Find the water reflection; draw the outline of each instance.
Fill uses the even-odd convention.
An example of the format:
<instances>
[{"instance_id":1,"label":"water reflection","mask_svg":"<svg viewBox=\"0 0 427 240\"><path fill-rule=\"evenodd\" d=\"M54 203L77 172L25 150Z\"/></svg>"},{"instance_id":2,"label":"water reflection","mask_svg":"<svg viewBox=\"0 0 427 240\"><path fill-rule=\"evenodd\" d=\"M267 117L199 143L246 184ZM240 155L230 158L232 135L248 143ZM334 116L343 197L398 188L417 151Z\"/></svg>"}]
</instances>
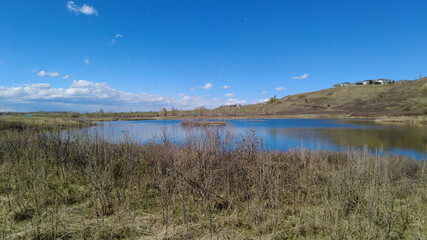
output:
<instances>
[{"instance_id":1,"label":"water reflection","mask_svg":"<svg viewBox=\"0 0 427 240\"><path fill-rule=\"evenodd\" d=\"M393 129L389 128L379 129L357 129L335 128L305 129L270 129L273 135L278 133L293 136L294 137L306 139L313 138L329 141L338 146L345 147L349 146L360 147L366 147L372 149L381 149L389 151L397 148L400 149L411 149L420 152L427 152L427 129L415 127L410 127L401 127Z\"/></svg>"},{"instance_id":2,"label":"water reflection","mask_svg":"<svg viewBox=\"0 0 427 240\"><path fill-rule=\"evenodd\" d=\"M230 126L218 128L232 130L238 141L248 130L253 129L255 133L263 142L267 150L281 150L285 151L291 148L305 147L316 150L341 150L349 148L364 148L374 151L380 150L409 156L420 159L427 159L427 125L388 125L377 123L372 121L324 119L264 119L262 120L229 120ZM119 143L124 137L129 137L142 144L155 140L161 140L167 131L168 140L179 143L184 143L190 141L197 141L198 135L203 134L202 128L185 128L180 126L181 120L151 120L145 121L108 122L90 129L91 131L104 133L110 139Z\"/></svg>"}]
</instances>

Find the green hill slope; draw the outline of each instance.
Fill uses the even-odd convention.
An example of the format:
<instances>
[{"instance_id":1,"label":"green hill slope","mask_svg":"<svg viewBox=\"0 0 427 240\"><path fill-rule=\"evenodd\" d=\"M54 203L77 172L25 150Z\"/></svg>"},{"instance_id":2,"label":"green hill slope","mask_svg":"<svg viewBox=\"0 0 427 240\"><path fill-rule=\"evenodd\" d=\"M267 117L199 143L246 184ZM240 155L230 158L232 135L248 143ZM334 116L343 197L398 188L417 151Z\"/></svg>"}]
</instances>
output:
<instances>
[{"instance_id":1,"label":"green hill slope","mask_svg":"<svg viewBox=\"0 0 427 240\"><path fill-rule=\"evenodd\" d=\"M362 116L372 117L379 116L421 115L427 115L427 78L410 81L400 81L394 84L376 85L350 86L326 89L318 91L288 96L281 98L274 102L261 104L249 105L236 110L234 114L243 115L247 114L276 115L305 115L309 114L322 115L344 115L357 117Z\"/></svg>"}]
</instances>

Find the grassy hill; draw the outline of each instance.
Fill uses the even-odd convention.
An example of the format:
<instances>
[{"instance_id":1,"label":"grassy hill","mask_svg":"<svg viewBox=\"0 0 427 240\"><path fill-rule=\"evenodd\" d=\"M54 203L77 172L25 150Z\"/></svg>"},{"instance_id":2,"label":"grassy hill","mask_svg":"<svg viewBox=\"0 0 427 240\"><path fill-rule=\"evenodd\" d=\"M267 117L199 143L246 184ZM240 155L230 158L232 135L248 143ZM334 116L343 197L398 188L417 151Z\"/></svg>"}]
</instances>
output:
<instances>
[{"instance_id":1,"label":"grassy hill","mask_svg":"<svg viewBox=\"0 0 427 240\"><path fill-rule=\"evenodd\" d=\"M244 106L239 109L234 109L234 114L239 115L259 114L264 115L324 115L328 116L333 115L339 115L357 117L397 116L406 115L427 115L427 78L422 79L410 81L400 81L394 84L380 85L346 86L345 87L331 88L318 91L288 96L282 98L268 103Z\"/></svg>"}]
</instances>

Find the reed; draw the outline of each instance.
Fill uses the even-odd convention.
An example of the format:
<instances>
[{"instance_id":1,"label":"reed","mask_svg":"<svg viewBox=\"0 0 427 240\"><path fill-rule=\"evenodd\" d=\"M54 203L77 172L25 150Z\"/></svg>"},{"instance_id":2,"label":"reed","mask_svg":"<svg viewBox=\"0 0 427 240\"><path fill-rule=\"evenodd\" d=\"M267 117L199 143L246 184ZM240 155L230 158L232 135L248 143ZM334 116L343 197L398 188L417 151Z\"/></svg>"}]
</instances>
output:
<instances>
[{"instance_id":1,"label":"reed","mask_svg":"<svg viewBox=\"0 0 427 240\"><path fill-rule=\"evenodd\" d=\"M195 126L198 127L217 126L224 126L228 125L228 123L224 121L218 121L196 120L182 120L182 121L181 125L187 127Z\"/></svg>"},{"instance_id":2,"label":"reed","mask_svg":"<svg viewBox=\"0 0 427 240\"><path fill-rule=\"evenodd\" d=\"M415 161L401 156L376 156L357 151L339 152L317 151L297 149L286 152L265 152L261 141L252 130L236 141L228 128L203 128L201 133L196 136L189 131L184 144L175 145L166 131L162 136L164 141L141 146L129 140L119 144L112 144L95 135L85 132L43 131L30 129L10 130L0 130L0 238L7 239L255 239L321 238L344 239L423 239L427 234L427 178L425 161Z\"/></svg>"}]
</instances>

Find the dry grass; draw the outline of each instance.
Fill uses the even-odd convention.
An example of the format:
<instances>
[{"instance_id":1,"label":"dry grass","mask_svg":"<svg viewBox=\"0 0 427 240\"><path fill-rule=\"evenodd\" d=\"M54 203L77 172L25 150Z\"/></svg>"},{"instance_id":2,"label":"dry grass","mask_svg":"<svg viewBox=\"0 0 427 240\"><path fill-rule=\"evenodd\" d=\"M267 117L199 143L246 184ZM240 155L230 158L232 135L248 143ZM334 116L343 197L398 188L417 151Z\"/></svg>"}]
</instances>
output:
<instances>
[{"instance_id":1,"label":"dry grass","mask_svg":"<svg viewBox=\"0 0 427 240\"><path fill-rule=\"evenodd\" d=\"M383 117L376 119L375 120L375 121L385 123L395 123L414 124L427 124L427 116L401 116L397 117Z\"/></svg>"},{"instance_id":2,"label":"dry grass","mask_svg":"<svg viewBox=\"0 0 427 240\"><path fill-rule=\"evenodd\" d=\"M0 238L7 239L286 239L295 238L322 239L424 239L427 235L427 188L426 162L394 156L373 156L363 152L316 152L302 149L285 152L267 152L263 150L262 143L253 131L249 131L240 141L235 142L230 132L223 128L204 128L202 136L195 137L189 133L185 145L178 147L169 141L167 133L163 134L163 143L141 146L130 141L122 144L112 144L86 133L77 134L53 132L42 132L29 129L0 131Z\"/></svg>"},{"instance_id":3,"label":"dry grass","mask_svg":"<svg viewBox=\"0 0 427 240\"><path fill-rule=\"evenodd\" d=\"M230 107L220 108L209 111L206 115L211 116L251 116L255 115L272 116L286 116L301 115L306 118L310 115L314 115L320 117L325 116L338 117L342 116L353 117L369 117L392 116L418 116L427 114L427 78L417 80L394 83L396 84L378 85L352 86L326 89L318 91L287 96L282 98L277 101L269 103L247 105L242 107Z\"/></svg>"},{"instance_id":4,"label":"dry grass","mask_svg":"<svg viewBox=\"0 0 427 240\"><path fill-rule=\"evenodd\" d=\"M199 127L216 126L224 126L228 125L228 123L224 121L215 121L211 120L207 121L197 120L191 120L185 119L184 121L183 119L181 125L187 127L195 126Z\"/></svg>"},{"instance_id":5,"label":"dry grass","mask_svg":"<svg viewBox=\"0 0 427 240\"><path fill-rule=\"evenodd\" d=\"M61 117L29 117L21 115L9 116L0 116L0 130L7 129L18 129L22 130L31 128L32 129L52 129L50 130L59 129L65 129L85 127L90 126L91 122L80 119L72 119L67 116Z\"/></svg>"}]
</instances>

